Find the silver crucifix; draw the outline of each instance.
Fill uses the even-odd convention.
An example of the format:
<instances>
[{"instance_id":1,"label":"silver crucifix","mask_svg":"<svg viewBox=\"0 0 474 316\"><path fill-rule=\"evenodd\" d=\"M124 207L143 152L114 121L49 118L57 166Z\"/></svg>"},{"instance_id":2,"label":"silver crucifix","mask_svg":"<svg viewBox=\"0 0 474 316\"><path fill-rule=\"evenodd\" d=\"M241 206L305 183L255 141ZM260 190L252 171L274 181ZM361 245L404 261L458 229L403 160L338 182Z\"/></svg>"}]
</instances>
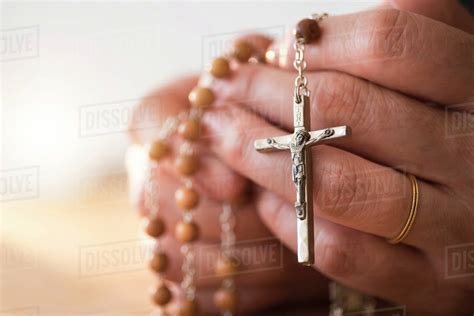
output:
<instances>
[{"instance_id":1,"label":"silver crucifix","mask_svg":"<svg viewBox=\"0 0 474 316\"><path fill-rule=\"evenodd\" d=\"M350 128L346 126L333 127L315 131L308 132L305 126L310 126L310 114L309 96L303 95L294 97L294 134L256 140L254 145L257 151L286 150L290 149L292 162L292 179L296 188L296 199L295 206L297 221L297 240L298 262L305 265L312 265L314 262L314 246L313 215L311 154L307 147L334 139L350 135Z\"/></svg>"}]
</instances>

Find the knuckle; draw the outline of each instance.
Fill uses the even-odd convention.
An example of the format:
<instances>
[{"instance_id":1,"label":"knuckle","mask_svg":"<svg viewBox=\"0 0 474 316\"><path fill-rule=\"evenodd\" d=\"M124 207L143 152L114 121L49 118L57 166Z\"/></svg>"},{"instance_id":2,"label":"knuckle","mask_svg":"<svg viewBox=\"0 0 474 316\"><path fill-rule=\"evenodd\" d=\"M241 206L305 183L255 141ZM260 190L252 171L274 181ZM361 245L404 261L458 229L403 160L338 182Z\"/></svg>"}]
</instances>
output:
<instances>
[{"instance_id":1,"label":"knuckle","mask_svg":"<svg viewBox=\"0 0 474 316\"><path fill-rule=\"evenodd\" d=\"M320 188L316 197L316 209L321 217L334 220L346 221L350 219L352 223L357 223L365 221L373 213L369 211L379 206L386 205L382 202L389 199L391 194L401 195L393 190L390 177L387 177L388 170L368 170L355 165L351 159L335 161L334 159L325 159L320 153L319 160L324 159L325 165L322 174L321 180L325 185ZM327 163L327 161L333 161L333 163ZM366 210L361 213L360 210Z\"/></svg>"},{"instance_id":2,"label":"knuckle","mask_svg":"<svg viewBox=\"0 0 474 316\"><path fill-rule=\"evenodd\" d=\"M311 116L317 119L323 115L333 121L350 122L351 127L361 133L366 131L375 125L370 121L373 116L367 113L373 103L377 102L373 88L368 83L349 75L332 72L328 72L318 76L318 80L313 80L313 91L315 91L315 96L312 100L311 108L316 112Z\"/></svg>"},{"instance_id":3,"label":"knuckle","mask_svg":"<svg viewBox=\"0 0 474 316\"><path fill-rule=\"evenodd\" d=\"M361 200L359 189L357 185L360 176L357 172L341 169L340 166L335 166L334 164L326 169L323 176L325 185L320 190L316 200L317 208L325 217L338 218L343 218L350 208L350 206L356 202Z\"/></svg>"},{"instance_id":4,"label":"knuckle","mask_svg":"<svg viewBox=\"0 0 474 316\"><path fill-rule=\"evenodd\" d=\"M417 21L416 17L411 13L395 9L384 9L377 12L372 18L370 32L365 32L366 35L362 42L366 50L368 59L395 59L404 58L414 53L417 48L418 39L420 38L420 25Z\"/></svg>"}]
</instances>

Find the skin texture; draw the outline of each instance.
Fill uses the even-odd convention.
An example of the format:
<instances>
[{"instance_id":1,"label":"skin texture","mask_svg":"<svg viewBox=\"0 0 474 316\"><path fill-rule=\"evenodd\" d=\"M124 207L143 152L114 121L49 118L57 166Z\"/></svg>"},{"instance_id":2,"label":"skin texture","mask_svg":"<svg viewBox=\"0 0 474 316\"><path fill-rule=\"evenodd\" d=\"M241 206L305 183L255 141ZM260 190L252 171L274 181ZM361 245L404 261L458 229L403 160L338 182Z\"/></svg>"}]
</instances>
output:
<instances>
[{"instance_id":1,"label":"skin texture","mask_svg":"<svg viewBox=\"0 0 474 316\"><path fill-rule=\"evenodd\" d=\"M390 1L371 11L328 18L321 23L322 39L306 49L311 97L312 129L348 124L353 130L352 138L312 148L313 158L316 262L312 270L295 264L295 241L294 186L291 180L289 152L265 154L256 152L252 146L255 139L292 132L292 100L294 72L291 68L292 54L290 39L276 42L257 34L245 37L262 55L266 53L268 64L242 64L231 62L232 76L212 83L217 100L204 117L202 139L197 147L201 167L193 177L202 202L194 216L202 231L197 249L218 244L220 235L218 217L222 201L247 196L238 210L236 232L238 240L270 238L283 244L283 268L270 271L239 275L236 280L243 296L239 308L241 313L265 310L276 306L302 304L310 315L327 306L327 277L405 307L408 312L418 315L459 315L472 313L474 290L472 277L446 278L445 247L472 242L474 217L474 118L468 112L473 110L474 63L472 57L474 53L473 19L455 1ZM162 119L188 109L187 95L200 79L190 75L161 88L146 97L137 109L137 113L150 108ZM179 186L179 178L170 159L160 165L158 198L167 226L172 228L181 217L181 212L170 198ZM416 223L402 244L392 246L385 239L396 236L407 219L410 206L411 186L406 173L416 175L419 185L420 199ZM167 278L178 283L180 277L178 244L169 233L164 239L164 247L171 257ZM201 304L207 314L214 312L211 293L220 284L216 278L198 278ZM137 117L131 125L131 138L136 143L144 143L152 139L139 128L140 122ZM134 198L141 215L147 215L142 193ZM453 125L460 116L465 122L461 131ZM169 141L177 147L178 138Z\"/></svg>"}]
</instances>

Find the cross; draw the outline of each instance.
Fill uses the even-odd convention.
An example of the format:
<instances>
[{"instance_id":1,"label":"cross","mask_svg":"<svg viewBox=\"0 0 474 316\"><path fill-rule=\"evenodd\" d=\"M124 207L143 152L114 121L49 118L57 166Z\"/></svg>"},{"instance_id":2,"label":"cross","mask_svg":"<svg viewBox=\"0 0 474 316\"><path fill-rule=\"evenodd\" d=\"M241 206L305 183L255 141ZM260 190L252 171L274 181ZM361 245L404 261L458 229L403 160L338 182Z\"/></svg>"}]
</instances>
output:
<instances>
[{"instance_id":1,"label":"cross","mask_svg":"<svg viewBox=\"0 0 474 316\"><path fill-rule=\"evenodd\" d=\"M304 265L312 265L314 262L314 245L313 214L311 154L307 147L350 135L350 127L346 126L333 127L315 131L307 131L305 126L310 126L310 113L309 96L303 95L294 98L294 107L293 111L294 119L294 133L289 135L268 138L256 140L254 146L256 150L262 152L274 150L290 150L292 162L292 179L296 188L296 199L295 206L297 221L297 240L298 262Z\"/></svg>"}]
</instances>

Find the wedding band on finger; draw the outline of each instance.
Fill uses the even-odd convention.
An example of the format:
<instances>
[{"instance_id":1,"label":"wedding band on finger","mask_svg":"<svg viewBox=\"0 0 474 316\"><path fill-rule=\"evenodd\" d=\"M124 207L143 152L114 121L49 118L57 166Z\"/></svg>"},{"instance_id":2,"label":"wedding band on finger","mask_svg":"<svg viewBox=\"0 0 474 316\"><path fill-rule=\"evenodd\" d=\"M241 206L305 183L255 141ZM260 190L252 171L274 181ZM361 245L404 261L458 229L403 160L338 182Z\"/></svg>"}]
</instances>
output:
<instances>
[{"instance_id":1,"label":"wedding band on finger","mask_svg":"<svg viewBox=\"0 0 474 316\"><path fill-rule=\"evenodd\" d=\"M419 199L419 189L417 180L415 176L408 174L408 178L410 179L412 187L412 198L409 216L403 228L397 236L388 240L389 243L393 244L397 244L401 242L407 235L413 226L416 218Z\"/></svg>"}]
</instances>

